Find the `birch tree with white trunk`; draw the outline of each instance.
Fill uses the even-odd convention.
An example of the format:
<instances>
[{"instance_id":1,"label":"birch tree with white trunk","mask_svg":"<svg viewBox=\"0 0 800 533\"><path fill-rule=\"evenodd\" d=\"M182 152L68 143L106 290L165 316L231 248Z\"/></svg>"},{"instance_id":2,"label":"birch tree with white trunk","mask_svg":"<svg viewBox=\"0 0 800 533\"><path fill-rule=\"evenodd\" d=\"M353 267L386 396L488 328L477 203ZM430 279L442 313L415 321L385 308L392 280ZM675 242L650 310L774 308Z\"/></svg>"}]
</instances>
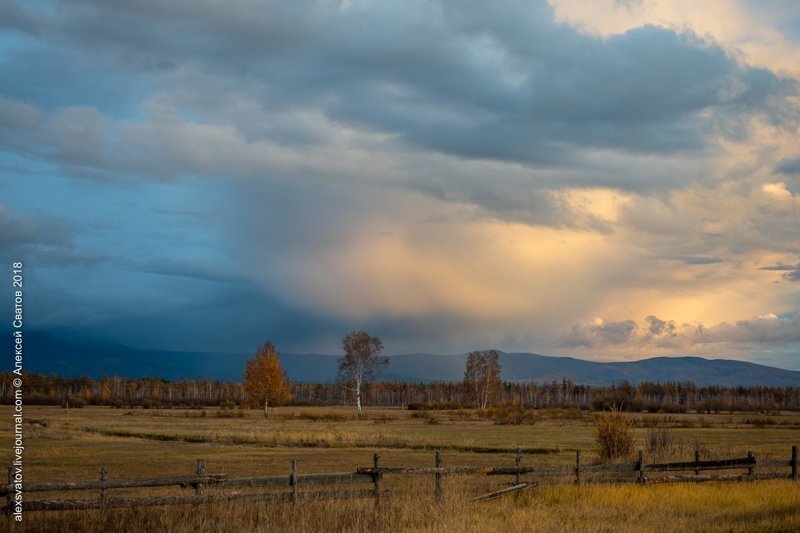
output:
<instances>
[{"instance_id":1,"label":"birch tree with white trunk","mask_svg":"<svg viewBox=\"0 0 800 533\"><path fill-rule=\"evenodd\" d=\"M359 416L363 414L362 397L364 386L375 378L389 363L388 358L379 355L384 346L378 336L371 336L364 330L353 332L344 337L343 342L344 355L339 366L339 380L342 385L353 393Z\"/></svg>"}]
</instances>

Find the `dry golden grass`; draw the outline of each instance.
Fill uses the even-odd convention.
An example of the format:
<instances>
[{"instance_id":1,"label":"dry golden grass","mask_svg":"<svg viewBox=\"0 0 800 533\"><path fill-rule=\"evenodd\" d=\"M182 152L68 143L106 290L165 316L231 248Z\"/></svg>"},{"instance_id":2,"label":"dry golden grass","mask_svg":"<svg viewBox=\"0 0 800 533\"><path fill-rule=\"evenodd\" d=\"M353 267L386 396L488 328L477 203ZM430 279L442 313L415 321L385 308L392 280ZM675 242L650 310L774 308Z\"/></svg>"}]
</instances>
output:
<instances>
[{"instance_id":1,"label":"dry golden grass","mask_svg":"<svg viewBox=\"0 0 800 533\"><path fill-rule=\"evenodd\" d=\"M31 513L25 517L25 527L32 531L162 531L166 532L213 531L385 531L476 532L503 531L619 532L654 531L800 531L800 492L787 481L759 482L751 484L722 483L699 485L676 484L653 486L567 486L532 489L523 495L495 502L471 504L455 479L451 479L445 488L446 500L440 505L433 503L430 488L420 480L406 483L406 490L384 501L378 511L372 501L328 501L296 504L245 504L231 503L196 506L179 506L102 511Z\"/></svg>"},{"instance_id":2,"label":"dry golden grass","mask_svg":"<svg viewBox=\"0 0 800 533\"><path fill-rule=\"evenodd\" d=\"M241 417L217 417L214 409L199 417L199 411L129 411L104 408L64 409L27 406L25 477L27 482L96 480L100 466L107 466L112 480L193 473L195 458L205 458L208 473L225 473L231 476L289 474L291 459L297 459L300 472L340 472L371 465L373 451L380 451L382 466L433 466L433 449L444 449L444 465L513 465L513 450L518 446L529 450L522 463L544 466L571 465L577 450L582 450L586 462L596 462L590 417L541 412L533 425L496 424L475 414L439 412L421 418L400 410L370 410L367 417L356 419L350 410L323 408L285 408L267 420L254 410ZM222 503L213 505L70 512L26 512L24 526L29 531L499 531L557 531L800 530L800 486L784 481L633 486L566 486L533 488L516 497L482 504L468 504L470 497L497 489L500 479L483 475L446 478L445 503L434 505L432 476L387 476L382 485L393 492L377 514L372 501L334 501L293 504ZM665 427L681 460L696 447L702 448L704 457L728 457L754 450L760 458L788 459L790 447L800 440L798 415L688 415L630 415L636 422L636 447L643 449L652 426ZM0 408L0 461L10 462L11 449L8 407ZM126 491L122 494L188 494L174 488ZM73 493L68 497L89 497L97 494ZM30 494L29 498L66 496ZM0 530L12 525L2 520Z\"/></svg>"}]
</instances>

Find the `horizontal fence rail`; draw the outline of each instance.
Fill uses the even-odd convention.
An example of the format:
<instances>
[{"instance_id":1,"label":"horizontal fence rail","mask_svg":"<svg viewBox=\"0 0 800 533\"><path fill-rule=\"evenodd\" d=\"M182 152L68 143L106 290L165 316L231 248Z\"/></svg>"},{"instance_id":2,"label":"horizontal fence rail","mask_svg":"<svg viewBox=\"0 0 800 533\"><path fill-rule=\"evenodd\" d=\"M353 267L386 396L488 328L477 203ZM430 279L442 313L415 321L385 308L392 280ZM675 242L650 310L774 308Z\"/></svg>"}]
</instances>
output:
<instances>
[{"instance_id":1,"label":"horizontal fence rail","mask_svg":"<svg viewBox=\"0 0 800 533\"><path fill-rule=\"evenodd\" d=\"M77 510L97 508L110 508L186 504L203 504L234 500L265 502L284 502L332 499L375 498L374 490L339 490L337 491L320 491L300 492L296 496L292 493L232 494L203 495L199 496L134 497L122 498L110 498L103 502L93 499L44 500L25 501L25 509L30 511L41 510Z\"/></svg>"},{"instance_id":2,"label":"horizontal fence rail","mask_svg":"<svg viewBox=\"0 0 800 533\"><path fill-rule=\"evenodd\" d=\"M100 490L99 498L82 498L47 500L23 500L23 508L30 511L45 510L70 510L186 504L202 504L234 500L265 502L294 502L327 499L373 498L377 502L391 493L380 489L381 473L367 474L356 472L297 474L297 462L292 460L292 472L288 475L256 476L231 478L224 474L205 474L205 460L199 459L197 463L196 474L192 475L121 480L107 480L108 472L106 467L100 468L100 481L22 484L21 493L60 492ZM195 495L109 497L107 491L119 489L166 487L194 488ZM335 484L342 485L372 483L373 489L347 489L308 491L299 491L300 486ZM224 492L213 494L204 494L205 487L216 487L222 490L250 488L291 488L291 492L252 493L242 492ZM0 495L6 495L6 505L2 512L9 514L14 505L14 497L17 493L17 487L12 483L0 487ZM378 454L373 462L378 465Z\"/></svg>"},{"instance_id":3,"label":"horizontal fence rail","mask_svg":"<svg viewBox=\"0 0 800 533\"><path fill-rule=\"evenodd\" d=\"M700 470L720 470L756 466L757 464L755 457L744 457L731 459L715 460L684 462L653 464L643 465L644 469L651 471L661 471Z\"/></svg>"},{"instance_id":4,"label":"horizontal fence rail","mask_svg":"<svg viewBox=\"0 0 800 533\"><path fill-rule=\"evenodd\" d=\"M224 473L214 475L195 475L145 479L97 481L75 483L69 482L59 483L23 484L22 493L33 492L49 492L78 490L135 488L142 487L153 487L176 486L185 487L199 484L208 485L226 483L228 478ZM1 486L0 495L6 495L16 491L8 486Z\"/></svg>"}]
</instances>

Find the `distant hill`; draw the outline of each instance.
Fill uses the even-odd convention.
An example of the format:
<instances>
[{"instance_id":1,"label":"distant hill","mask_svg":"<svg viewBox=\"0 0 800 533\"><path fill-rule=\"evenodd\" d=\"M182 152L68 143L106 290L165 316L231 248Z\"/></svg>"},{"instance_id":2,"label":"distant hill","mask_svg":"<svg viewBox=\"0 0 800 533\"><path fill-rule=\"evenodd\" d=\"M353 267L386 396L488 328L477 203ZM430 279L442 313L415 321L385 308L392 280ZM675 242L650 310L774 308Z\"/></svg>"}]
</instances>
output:
<instances>
[{"instance_id":1,"label":"distant hill","mask_svg":"<svg viewBox=\"0 0 800 533\"><path fill-rule=\"evenodd\" d=\"M634 384L640 382L693 381L699 385L753 385L800 386L800 372L740 361L694 357L658 357L631 362L597 362L568 357L557 357L526 353L501 353L502 376L504 380L546 382L567 378L578 384L607 385L627 380ZM33 332L25 335L25 372L53 374L71 376L87 376L117 375L125 377L159 377L172 380L203 378L240 381L245 362L253 353L223 353L146 350L100 342L60 338L51 334ZM382 379L412 382L427 382L440 380L455 381L462 380L467 354L437 355L417 353L390 356L390 365L382 375ZM339 357L333 355L284 353L281 357L289 378L294 381L323 383L335 381Z\"/></svg>"}]
</instances>

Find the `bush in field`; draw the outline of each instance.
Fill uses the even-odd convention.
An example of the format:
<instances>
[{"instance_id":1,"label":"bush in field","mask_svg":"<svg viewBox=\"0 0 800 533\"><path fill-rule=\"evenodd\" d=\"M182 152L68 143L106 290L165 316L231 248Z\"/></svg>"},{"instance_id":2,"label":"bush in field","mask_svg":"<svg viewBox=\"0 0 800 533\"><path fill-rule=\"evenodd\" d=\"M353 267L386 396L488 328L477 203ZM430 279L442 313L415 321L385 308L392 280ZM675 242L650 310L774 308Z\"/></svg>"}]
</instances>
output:
<instances>
[{"instance_id":1,"label":"bush in field","mask_svg":"<svg viewBox=\"0 0 800 533\"><path fill-rule=\"evenodd\" d=\"M631 455L634 445L633 420L624 417L621 411L617 407L613 407L608 411L595 415L595 424L594 433L598 454L602 462L607 462L627 457Z\"/></svg>"},{"instance_id":2,"label":"bush in field","mask_svg":"<svg viewBox=\"0 0 800 533\"><path fill-rule=\"evenodd\" d=\"M216 411L216 418L243 418L245 415L243 410L239 409L234 409L223 407Z\"/></svg>"},{"instance_id":3,"label":"bush in field","mask_svg":"<svg viewBox=\"0 0 800 533\"><path fill-rule=\"evenodd\" d=\"M539 421L539 416L533 410L510 407L493 407L495 408L479 409L476 413L477 415L493 421L498 425L532 425Z\"/></svg>"},{"instance_id":4,"label":"bush in field","mask_svg":"<svg viewBox=\"0 0 800 533\"><path fill-rule=\"evenodd\" d=\"M658 462L665 462L669 460L676 459L682 454L683 448L682 443L666 428L659 428L655 427L648 430L645 440L645 450L648 457L652 460Z\"/></svg>"},{"instance_id":5,"label":"bush in field","mask_svg":"<svg viewBox=\"0 0 800 533\"><path fill-rule=\"evenodd\" d=\"M88 403L86 399L79 396L69 396L67 400L63 405L64 407L75 408L81 408L85 407Z\"/></svg>"},{"instance_id":6,"label":"bush in field","mask_svg":"<svg viewBox=\"0 0 800 533\"><path fill-rule=\"evenodd\" d=\"M464 409L465 405L459 402L451 401L431 401L427 402L408 402L405 408L410 411L435 410L449 410Z\"/></svg>"},{"instance_id":7,"label":"bush in field","mask_svg":"<svg viewBox=\"0 0 800 533\"><path fill-rule=\"evenodd\" d=\"M302 420L323 421L338 422L348 420L348 417L334 411L329 410L323 413L316 413L309 411L302 411L298 414L294 417Z\"/></svg>"}]
</instances>

